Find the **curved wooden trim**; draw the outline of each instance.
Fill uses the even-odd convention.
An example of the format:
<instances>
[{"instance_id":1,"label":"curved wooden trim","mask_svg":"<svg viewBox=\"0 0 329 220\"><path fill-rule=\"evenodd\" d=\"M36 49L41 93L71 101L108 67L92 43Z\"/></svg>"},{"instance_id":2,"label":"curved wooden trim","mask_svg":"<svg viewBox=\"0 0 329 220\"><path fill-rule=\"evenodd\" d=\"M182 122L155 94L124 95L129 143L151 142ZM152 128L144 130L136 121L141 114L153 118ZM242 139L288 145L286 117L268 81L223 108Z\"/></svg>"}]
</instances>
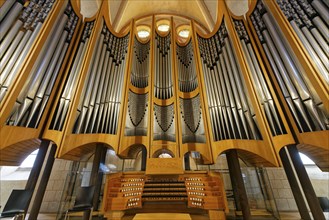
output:
<instances>
[{"instance_id":1,"label":"curved wooden trim","mask_svg":"<svg viewBox=\"0 0 329 220\"><path fill-rule=\"evenodd\" d=\"M148 14L135 18L136 23L137 22L142 19L145 19L147 17L164 16L173 17L180 17L188 20L193 21L205 32L209 32L209 29L207 28L199 22L194 19L191 18L186 16L174 13L161 13L157 14ZM121 30L125 30L129 25L129 21L128 23L122 26Z\"/></svg>"},{"instance_id":2,"label":"curved wooden trim","mask_svg":"<svg viewBox=\"0 0 329 220\"><path fill-rule=\"evenodd\" d=\"M13 144L0 149L0 166L19 166L24 160L28 156L34 151L39 148L40 144L40 140L36 138L31 138L33 139L25 139L27 140L17 142Z\"/></svg>"},{"instance_id":3,"label":"curved wooden trim","mask_svg":"<svg viewBox=\"0 0 329 220\"><path fill-rule=\"evenodd\" d=\"M184 92L178 91L178 94L179 98L187 99L189 98L193 98L200 94L200 90L199 85L196 89L190 92Z\"/></svg>"},{"instance_id":4,"label":"curved wooden trim","mask_svg":"<svg viewBox=\"0 0 329 220\"><path fill-rule=\"evenodd\" d=\"M277 160L273 155L271 151L268 151L268 147L266 143L264 141L258 140L224 140L216 142L213 145L213 149L214 161L216 161L218 155L219 155L223 153L228 150L233 149L241 150L252 153L253 154L263 159L269 163L265 165L267 166L270 165L274 166L278 166L280 165ZM263 164L256 163L251 161L247 161L249 162L255 166L260 166Z\"/></svg>"},{"instance_id":5,"label":"curved wooden trim","mask_svg":"<svg viewBox=\"0 0 329 220\"><path fill-rule=\"evenodd\" d=\"M101 18L102 16L107 27L114 36L119 37L123 37L127 35L130 31L130 27L129 29L125 29L124 31L116 32L111 23L111 21L109 15L109 1L102 1L101 10L100 8L100 12ZM127 27L131 26L131 20L127 25Z\"/></svg>"},{"instance_id":6,"label":"curved wooden trim","mask_svg":"<svg viewBox=\"0 0 329 220\"><path fill-rule=\"evenodd\" d=\"M135 93L138 94L144 94L149 93L150 88L148 87L150 86L148 86L144 88L140 88L133 86L130 82L129 80L128 82L128 90L130 90Z\"/></svg>"},{"instance_id":7,"label":"curved wooden trim","mask_svg":"<svg viewBox=\"0 0 329 220\"><path fill-rule=\"evenodd\" d=\"M185 40L185 42L180 42L176 39L178 39L176 36L175 40L175 43L180 46L183 47L189 44L192 40L192 34L193 36L192 29L192 24L190 20L190 23L187 25L186 24L184 25L175 26L175 30L174 30L177 34L178 35L177 31L181 26L189 26L189 35Z\"/></svg>"},{"instance_id":8,"label":"curved wooden trim","mask_svg":"<svg viewBox=\"0 0 329 220\"><path fill-rule=\"evenodd\" d=\"M167 99L159 99L155 97L153 97L153 102L158 105L161 106L167 106L175 103L175 96L174 94L171 98Z\"/></svg>"}]
</instances>

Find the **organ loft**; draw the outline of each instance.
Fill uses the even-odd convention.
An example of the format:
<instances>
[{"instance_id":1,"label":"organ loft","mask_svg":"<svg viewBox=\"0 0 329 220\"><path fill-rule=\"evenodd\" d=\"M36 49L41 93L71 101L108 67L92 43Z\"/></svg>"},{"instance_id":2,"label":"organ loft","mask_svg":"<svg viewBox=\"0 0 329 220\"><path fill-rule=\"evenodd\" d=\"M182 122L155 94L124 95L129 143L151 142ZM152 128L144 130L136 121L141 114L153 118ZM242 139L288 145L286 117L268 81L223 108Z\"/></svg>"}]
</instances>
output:
<instances>
[{"instance_id":1,"label":"organ loft","mask_svg":"<svg viewBox=\"0 0 329 220\"><path fill-rule=\"evenodd\" d=\"M96 214L108 219L123 219L128 214L135 216L163 214L172 219L191 219L192 214L207 219L226 219L229 212L228 198L222 173L209 170L200 171L192 168L192 159L196 158L199 165L214 165L221 154L226 156L236 210L241 212L244 220L252 218L239 160L252 167L282 167L286 173L301 219L326 219L298 153L302 152L311 158L322 171L329 171L329 111L328 88L329 79L328 26L328 0L273 0L231 1L230 5L246 3L248 9L244 15L236 15L229 6L229 1L137 1L21 0L6 0L0 2L1 41L0 60L0 165L14 166L20 164L33 150L40 149L23 192L29 192L23 214L29 213L29 220L37 219L53 164L58 159L79 162L93 158L91 172L86 186L92 187L91 201L81 218L86 219ZM101 169L109 149L119 158L125 160L139 157L141 161L137 170L105 173ZM96 11L91 15L82 14L94 7ZM69 216L71 211L62 214ZM81 198L88 197L86 192Z\"/></svg>"}]
</instances>

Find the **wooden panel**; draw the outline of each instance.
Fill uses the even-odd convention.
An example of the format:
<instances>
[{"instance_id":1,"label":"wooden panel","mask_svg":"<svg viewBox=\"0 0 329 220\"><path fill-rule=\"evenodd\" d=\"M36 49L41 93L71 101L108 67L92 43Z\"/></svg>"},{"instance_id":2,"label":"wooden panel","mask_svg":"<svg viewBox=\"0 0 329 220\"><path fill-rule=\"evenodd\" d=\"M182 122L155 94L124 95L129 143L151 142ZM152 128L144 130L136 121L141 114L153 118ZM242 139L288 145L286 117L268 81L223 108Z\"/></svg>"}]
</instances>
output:
<instances>
[{"instance_id":1,"label":"wooden panel","mask_svg":"<svg viewBox=\"0 0 329 220\"><path fill-rule=\"evenodd\" d=\"M184 172L183 168L182 159L180 158L150 158L147 160L146 173L147 174L172 174L183 174Z\"/></svg>"},{"instance_id":2,"label":"wooden panel","mask_svg":"<svg viewBox=\"0 0 329 220\"><path fill-rule=\"evenodd\" d=\"M0 166L8 165L9 166L18 166L22 163L25 158L35 150L39 148L41 141L38 139L32 139L25 141L14 144L0 150Z\"/></svg>"}]
</instances>

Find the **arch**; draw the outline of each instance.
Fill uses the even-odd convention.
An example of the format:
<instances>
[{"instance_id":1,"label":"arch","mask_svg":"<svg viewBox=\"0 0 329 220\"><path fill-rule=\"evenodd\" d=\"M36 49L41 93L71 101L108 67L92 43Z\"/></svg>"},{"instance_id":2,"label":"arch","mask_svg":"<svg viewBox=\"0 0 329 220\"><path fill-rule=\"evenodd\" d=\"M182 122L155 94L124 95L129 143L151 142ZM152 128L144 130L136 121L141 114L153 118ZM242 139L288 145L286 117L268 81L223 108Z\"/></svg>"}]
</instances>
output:
<instances>
[{"instance_id":1,"label":"arch","mask_svg":"<svg viewBox=\"0 0 329 220\"><path fill-rule=\"evenodd\" d=\"M39 148L41 141L40 139L28 139L30 140L25 140L8 146L0 150L0 166L6 165L9 166L19 166L28 155L29 155L35 150Z\"/></svg>"},{"instance_id":2,"label":"arch","mask_svg":"<svg viewBox=\"0 0 329 220\"><path fill-rule=\"evenodd\" d=\"M111 149L114 150L112 146L99 142L92 142L94 143L90 143L83 145L81 145L70 150L64 153L59 157L62 159L64 159L76 161L86 161L94 154L96 147L97 144L102 144Z\"/></svg>"},{"instance_id":3,"label":"arch","mask_svg":"<svg viewBox=\"0 0 329 220\"><path fill-rule=\"evenodd\" d=\"M273 163L272 163L265 158L259 155L258 154L244 149L232 148L233 149L237 150L238 154L238 156L247 166L264 167L272 167L274 166ZM228 149L218 154L215 158L219 157L221 154L225 153L229 150L231 150L232 149Z\"/></svg>"},{"instance_id":4,"label":"arch","mask_svg":"<svg viewBox=\"0 0 329 220\"><path fill-rule=\"evenodd\" d=\"M313 145L307 144L298 144L297 147L299 151L307 156L312 160L313 160L316 165L324 172L329 172L329 150L324 148Z\"/></svg>"},{"instance_id":5,"label":"arch","mask_svg":"<svg viewBox=\"0 0 329 220\"><path fill-rule=\"evenodd\" d=\"M237 16L242 16L246 14L248 12L250 4L249 5L249 0L245 0L239 1L238 5L236 1L237 0L225 0L225 3L229 11L233 14Z\"/></svg>"},{"instance_id":6,"label":"arch","mask_svg":"<svg viewBox=\"0 0 329 220\"><path fill-rule=\"evenodd\" d=\"M125 150L122 154L119 155L127 155L123 157L127 158L132 159L137 157L140 152L144 150L147 151L147 149L145 145L141 144L135 144L131 145L127 148Z\"/></svg>"},{"instance_id":7,"label":"arch","mask_svg":"<svg viewBox=\"0 0 329 220\"><path fill-rule=\"evenodd\" d=\"M156 151L155 151L152 156L152 158L157 158L162 154L168 154L173 158L175 157L174 153L170 150L166 149L160 149Z\"/></svg>"}]
</instances>

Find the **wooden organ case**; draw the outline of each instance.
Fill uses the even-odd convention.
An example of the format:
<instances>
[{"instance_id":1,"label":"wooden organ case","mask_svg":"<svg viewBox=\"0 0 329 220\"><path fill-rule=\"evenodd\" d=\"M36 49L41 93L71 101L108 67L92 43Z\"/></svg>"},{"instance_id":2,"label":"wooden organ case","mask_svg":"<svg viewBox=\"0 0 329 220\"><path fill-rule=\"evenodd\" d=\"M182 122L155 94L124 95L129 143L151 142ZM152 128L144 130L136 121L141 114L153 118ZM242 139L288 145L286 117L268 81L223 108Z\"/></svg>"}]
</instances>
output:
<instances>
[{"instance_id":1,"label":"wooden organ case","mask_svg":"<svg viewBox=\"0 0 329 220\"><path fill-rule=\"evenodd\" d=\"M145 150L147 161L155 159L160 171L149 173L149 166L145 173L120 173L107 176L103 207L105 213L124 211L174 210L178 207L187 212L207 210L209 216L214 216L226 209L222 180L211 172L184 172L183 163L169 162L167 168L160 157L165 152L178 162L192 152L199 152L203 164L213 164L219 155L235 148L241 158L254 166L280 166L279 152L284 146L295 145L303 152L307 152L321 169L329 171L329 123L328 72L325 36L328 24L324 24L327 6L321 1L263 1L251 1L249 10L245 17L234 16L227 8L224 1L218 1L217 21L212 31L204 29L198 22L184 18L190 31L189 37L183 42L179 41L176 29L179 25L174 15L153 15L134 20L118 33L111 26L108 1L103 1L99 10L94 17L83 19L78 2L73 0L0 1L1 10L0 95L0 165L16 165L37 148L43 140L57 146L56 158L72 160L81 160L94 152L97 144L113 149L121 158L134 158L139 151ZM146 26L150 34L148 40L137 37L138 26ZM169 30L164 32L158 31L157 26L163 22L169 25Z\"/></svg>"}]
</instances>

